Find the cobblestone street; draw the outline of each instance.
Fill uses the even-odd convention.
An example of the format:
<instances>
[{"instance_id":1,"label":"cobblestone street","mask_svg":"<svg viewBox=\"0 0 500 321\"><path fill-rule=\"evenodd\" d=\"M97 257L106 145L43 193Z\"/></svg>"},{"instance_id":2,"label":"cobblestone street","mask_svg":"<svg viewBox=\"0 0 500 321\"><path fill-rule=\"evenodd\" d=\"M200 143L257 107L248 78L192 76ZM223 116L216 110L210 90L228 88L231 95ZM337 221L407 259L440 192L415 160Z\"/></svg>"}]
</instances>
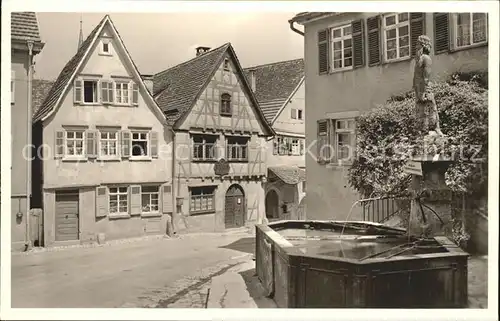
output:
<instances>
[{"instance_id":1,"label":"cobblestone street","mask_svg":"<svg viewBox=\"0 0 500 321\"><path fill-rule=\"evenodd\" d=\"M250 239L248 233L241 233L222 235L210 234L183 236L178 238L150 240L95 248L73 248L56 251L12 255L12 307L71 308L154 307L168 307L180 305L187 301L195 307L204 307L204 296L196 293L192 298L188 298L195 289L204 289L197 292L203 293L212 276L219 274L238 263L251 260L254 245L250 242L243 252L241 247L232 249L228 245L242 239Z\"/></svg>"}]
</instances>

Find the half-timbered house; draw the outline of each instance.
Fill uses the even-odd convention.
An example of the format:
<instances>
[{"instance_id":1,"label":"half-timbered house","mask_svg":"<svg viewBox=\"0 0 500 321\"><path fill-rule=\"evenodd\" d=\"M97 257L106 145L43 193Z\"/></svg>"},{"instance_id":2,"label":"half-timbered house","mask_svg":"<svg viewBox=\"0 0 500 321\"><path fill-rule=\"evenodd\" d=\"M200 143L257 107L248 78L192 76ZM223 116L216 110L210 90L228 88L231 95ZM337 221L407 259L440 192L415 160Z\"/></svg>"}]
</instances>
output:
<instances>
[{"instance_id":1,"label":"half-timbered house","mask_svg":"<svg viewBox=\"0 0 500 321\"><path fill-rule=\"evenodd\" d=\"M267 121L276 132L276 136L266 144L268 171L268 179L265 185L266 199L266 216L268 220L285 219L301 219L304 215L304 210L298 206L305 195L305 155L306 151L305 144L305 98L304 59L296 59L245 68L245 73Z\"/></svg>"},{"instance_id":2,"label":"half-timbered house","mask_svg":"<svg viewBox=\"0 0 500 321\"><path fill-rule=\"evenodd\" d=\"M174 217L174 225L178 231L219 231L229 228L248 226L262 221L265 209L264 202L264 186L267 174L266 155L265 148L267 139L275 135L261 111L248 83L232 46L228 43L211 51L208 47L198 47L195 58L154 75L154 98L165 114L174 131L174 146L173 189L176 196L176 205Z\"/></svg>"},{"instance_id":3,"label":"half-timbered house","mask_svg":"<svg viewBox=\"0 0 500 321\"><path fill-rule=\"evenodd\" d=\"M33 135L36 152L33 187L44 213L44 238L46 246L96 241L140 236L148 234L165 234L173 202L171 191L171 163L165 152L171 147L171 136L165 117L148 90L110 17L106 15L79 46L77 52L63 68L34 117Z\"/></svg>"}]
</instances>

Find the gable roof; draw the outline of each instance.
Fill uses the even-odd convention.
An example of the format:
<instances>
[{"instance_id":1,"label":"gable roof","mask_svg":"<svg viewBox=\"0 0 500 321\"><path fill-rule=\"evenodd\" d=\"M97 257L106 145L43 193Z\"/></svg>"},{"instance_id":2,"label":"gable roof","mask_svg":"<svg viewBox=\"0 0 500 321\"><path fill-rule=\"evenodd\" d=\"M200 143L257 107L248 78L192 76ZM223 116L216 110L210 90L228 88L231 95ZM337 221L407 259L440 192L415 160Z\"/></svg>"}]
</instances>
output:
<instances>
[{"instance_id":1,"label":"gable roof","mask_svg":"<svg viewBox=\"0 0 500 321\"><path fill-rule=\"evenodd\" d=\"M264 114L268 122L272 124L274 120L299 86L303 82L304 76L304 59L301 58L292 60L284 61L262 65L246 68L244 69L246 77L250 82L250 71L255 70L255 95Z\"/></svg>"},{"instance_id":2,"label":"gable roof","mask_svg":"<svg viewBox=\"0 0 500 321\"><path fill-rule=\"evenodd\" d=\"M37 42L41 42L37 18L35 12L11 12L11 40L31 40Z\"/></svg>"},{"instance_id":3,"label":"gable roof","mask_svg":"<svg viewBox=\"0 0 500 321\"><path fill-rule=\"evenodd\" d=\"M55 81L52 80L34 79L32 81L32 96L33 114L36 114L37 110L39 109L50 91Z\"/></svg>"},{"instance_id":4,"label":"gable roof","mask_svg":"<svg viewBox=\"0 0 500 321\"><path fill-rule=\"evenodd\" d=\"M333 16L341 14L342 13L336 12L303 12L296 14L293 18L288 21L291 22L296 22L300 24L302 24L325 17L329 16Z\"/></svg>"},{"instance_id":5,"label":"gable roof","mask_svg":"<svg viewBox=\"0 0 500 321\"><path fill-rule=\"evenodd\" d=\"M285 183L288 184L293 185L297 184L306 180L306 171L296 166L269 166L268 171L272 173Z\"/></svg>"},{"instance_id":6,"label":"gable roof","mask_svg":"<svg viewBox=\"0 0 500 321\"><path fill-rule=\"evenodd\" d=\"M52 87L43 103L34 116L33 122L44 120L52 114L59 105L61 100L75 77L79 69L90 53L100 34L104 26L108 24L118 39L117 43L125 51L125 58L129 60L132 66L132 71L139 81L138 84L146 94L146 98L149 98L150 102L156 107L156 112L163 121L166 119L147 88L134 62L124 44L122 39L112 21L109 15L105 15L95 28L91 31L89 35L81 45L74 56L68 62L62 70Z\"/></svg>"},{"instance_id":7,"label":"gable roof","mask_svg":"<svg viewBox=\"0 0 500 321\"><path fill-rule=\"evenodd\" d=\"M153 84L153 96L160 107L165 114L169 123L175 126L179 120L188 114L196 103L200 95L209 83L221 64L226 54L229 54L235 64L237 73L241 76L239 79L242 87L248 94L249 99L265 128L269 131L270 135L274 135L274 131L268 124L250 87L234 50L229 42L217 48L209 51L190 60L158 73L154 75Z\"/></svg>"}]
</instances>

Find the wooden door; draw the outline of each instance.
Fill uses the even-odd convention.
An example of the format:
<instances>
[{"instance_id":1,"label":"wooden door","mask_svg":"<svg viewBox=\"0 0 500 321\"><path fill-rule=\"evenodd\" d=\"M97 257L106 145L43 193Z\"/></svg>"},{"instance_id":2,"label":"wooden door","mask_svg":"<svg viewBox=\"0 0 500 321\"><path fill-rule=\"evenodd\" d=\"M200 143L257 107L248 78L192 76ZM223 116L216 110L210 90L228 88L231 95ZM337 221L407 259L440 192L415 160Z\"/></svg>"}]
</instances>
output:
<instances>
[{"instance_id":1,"label":"wooden door","mask_svg":"<svg viewBox=\"0 0 500 321\"><path fill-rule=\"evenodd\" d=\"M56 192L55 231L55 241L64 241L79 240L79 193L77 189L73 191L66 191Z\"/></svg>"},{"instance_id":2,"label":"wooden door","mask_svg":"<svg viewBox=\"0 0 500 321\"><path fill-rule=\"evenodd\" d=\"M242 188L238 185L232 185L228 190L226 194L225 201L225 228L232 228L244 226L245 222L246 204L245 196Z\"/></svg>"}]
</instances>

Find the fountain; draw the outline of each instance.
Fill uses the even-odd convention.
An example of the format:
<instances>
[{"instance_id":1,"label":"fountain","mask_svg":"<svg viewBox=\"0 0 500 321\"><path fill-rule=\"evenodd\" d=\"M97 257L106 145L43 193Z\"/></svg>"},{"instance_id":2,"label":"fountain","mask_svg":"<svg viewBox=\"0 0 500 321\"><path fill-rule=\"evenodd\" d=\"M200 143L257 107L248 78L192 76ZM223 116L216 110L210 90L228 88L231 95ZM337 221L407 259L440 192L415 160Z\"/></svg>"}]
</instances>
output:
<instances>
[{"instance_id":1,"label":"fountain","mask_svg":"<svg viewBox=\"0 0 500 321\"><path fill-rule=\"evenodd\" d=\"M256 272L269 297L273 298L278 307L287 308L459 308L467 307L467 265L468 255L446 237L451 217L450 192L445 183L444 174L452 161L443 157L442 152L447 137L440 130L437 110L433 95L429 89L430 61L430 39L421 35L418 39L416 63L414 75L414 88L416 96L416 111L421 123L423 144L405 170L412 175L410 216L408 230L385 226L378 223L341 221L282 221L256 226ZM434 153L429 153L427 146L434 146Z\"/></svg>"}]
</instances>

